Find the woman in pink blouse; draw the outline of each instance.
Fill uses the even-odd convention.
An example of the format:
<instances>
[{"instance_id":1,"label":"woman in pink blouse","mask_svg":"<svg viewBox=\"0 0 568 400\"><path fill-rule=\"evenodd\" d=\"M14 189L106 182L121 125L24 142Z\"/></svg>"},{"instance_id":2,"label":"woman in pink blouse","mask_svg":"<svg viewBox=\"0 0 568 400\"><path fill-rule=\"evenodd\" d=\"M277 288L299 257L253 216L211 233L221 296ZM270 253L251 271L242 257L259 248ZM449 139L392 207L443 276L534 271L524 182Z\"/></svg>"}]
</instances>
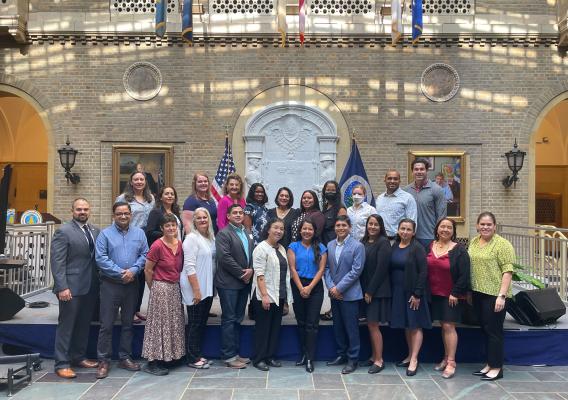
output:
<instances>
[{"instance_id":1,"label":"woman in pink blouse","mask_svg":"<svg viewBox=\"0 0 568 400\"><path fill-rule=\"evenodd\" d=\"M217 225L219 232L228 225L227 214L228 208L233 204L240 204L244 210L246 203L243 197L244 187L242 178L237 173L233 173L228 175L223 188L224 195L218 204L217 211Z\"/></svg>"}]
</instances>

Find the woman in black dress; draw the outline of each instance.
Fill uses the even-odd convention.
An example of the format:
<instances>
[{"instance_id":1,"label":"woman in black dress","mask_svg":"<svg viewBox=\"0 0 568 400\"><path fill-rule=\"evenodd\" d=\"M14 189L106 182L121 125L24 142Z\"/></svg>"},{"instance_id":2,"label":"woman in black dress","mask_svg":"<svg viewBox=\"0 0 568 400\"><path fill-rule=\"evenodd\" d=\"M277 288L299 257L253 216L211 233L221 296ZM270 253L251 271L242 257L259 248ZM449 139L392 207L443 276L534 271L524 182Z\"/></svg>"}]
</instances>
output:
<instances>
[{"instance_id":1,"label":"woman in black dress","mask_svg":"<svg viewBox=\"0 0 568 400\"><path fill-rule=\"evenodd\" d=\"M383 339L380 331L379 324L389 322L391 310L391 291L389 273L391 254L391 246L386 234L382 217L376 214L372 214L367 219L365 232L361 242L365 245L366 257L363 272L360 279L366 305L366 313L372 351L372 357L369 361L371 365L368 371L371 374L378 373L384 369L383 352Z\"/></svg>"},{"instance_id":2,"label":"woman in black dress","mask_svg":"<svg viewBox=\"0 0 568 400\"><path fill-rule=\"evenodd\" d=\"M298 210L293 208L294 198L292 191L286 187L282 187L278 189L274 202L275 200L276 207L268 210L267 218L269 221L276 218L280 219L284 222L285 230L284 235L279 242L286 250L291 242L292 230L292 225L298 216Z\"/></svg>"},{"instance_id":3,"label":"woman in black dress","mask_svg":"<svg viewBox=\"0 0 568 400\"><path fill-rule=\"evenodd\" d=\"M324 228L321 237L321 242L325 247L331 241L336 238L335 229L335 222L338 215L346 215L347 213L345 206L341 203L341 192L339 188L339 184L335 181L331 180L324 183L322 190L322 212L325 218Z\"/></svg>"},{"instance_id":4,"label":"woman in black dress","mask_svg":"<svg viewBox=\"0 0 568 400\"><path fill-rule=\"evenodd\" d=\"M431 329L431 320L427 302L428 286L428 280L426 254L423 246L415 240L416 223L412 220L405 218L399 222L396 241L392 248L391 259L391 278L392 300L391 328L404 328L408 349L408 355L397 366L406 368L406 376L414 376L418 369L418 357L423 339L423 328Z\"/></svg>"}]
</instances>

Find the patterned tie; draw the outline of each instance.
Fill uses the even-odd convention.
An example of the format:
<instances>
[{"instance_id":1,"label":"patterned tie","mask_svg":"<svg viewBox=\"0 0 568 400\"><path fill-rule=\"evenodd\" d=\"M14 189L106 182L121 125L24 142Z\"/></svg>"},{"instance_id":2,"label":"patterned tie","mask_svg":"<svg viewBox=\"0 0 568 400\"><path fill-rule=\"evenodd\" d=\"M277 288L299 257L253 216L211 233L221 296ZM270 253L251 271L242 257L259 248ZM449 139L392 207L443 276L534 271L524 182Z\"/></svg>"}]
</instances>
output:
<instances>
[{"instance_id":1,"label":"patterned tie","mask_svg":"<svg viewBox=\"0 0 568 400\"><path fill-rule=\"evenodd\" d=\"M89 245L90 252L93 253L94 249L94 242L88 227L86 224L83 227L83 229L87 238Z\"/></svg>"}]
</instances>

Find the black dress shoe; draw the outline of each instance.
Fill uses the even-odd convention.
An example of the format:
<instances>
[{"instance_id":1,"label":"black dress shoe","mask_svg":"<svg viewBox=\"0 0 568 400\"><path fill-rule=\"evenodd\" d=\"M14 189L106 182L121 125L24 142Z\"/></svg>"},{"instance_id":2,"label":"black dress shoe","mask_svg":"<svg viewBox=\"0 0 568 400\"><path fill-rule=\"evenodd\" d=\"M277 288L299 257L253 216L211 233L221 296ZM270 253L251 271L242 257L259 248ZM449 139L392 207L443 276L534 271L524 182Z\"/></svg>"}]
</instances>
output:
<instances>
[{"instance_id":1,"label":"black dress shoe","mask_svg":"<svg viewBox=\"0 0 568 400\"><path fill-rule=\"evenodd\" d=\"M297 366L302 366L306 364L307 359L306 355L303 355L301 359L294 364Z\"/></svg>"},{"instance_id":2,"label":"black dress shoe","mask_svg":"<svg viewBox=\"0 0 568 400\"><path fill-rule=\"evenodd\" d=\"M369 374L375 374L380 372L385 369L384 362L383 363L383 364L379 366L373 363L370 367L368 371Z\"/></svg>"},{"instance_id":3,"label":"black dress shoe","mask_svg":"<svg viewBox=\"0 0 568 400\"><path fill-rule=\"evenodd\" d=\"M503 378L503 370L501 369L497 375L493 377L490 377L485 374L485 375L481 377L481 380L486 381L493 381L498 380L502 378Z\"/></svg>"},{"instance_id":4,"label":"black dress shoe","mask_svg":"<svg viewBox=\"0 0 568 400\"><path fill-rule=\"evenodd\" d=\"M414 370L410 370L408 367L406 370L406 375L409 376L415 376L418 370L419 366L418 362L416 365L416 368Z\"/></svg>"},{"instance_id":5,"label":"black dress shoe","mask_svg":"<svg viewBox=\"0 0 568 400\"><path fill-rule=\"evenodd\" d=\"M351 361L342 369L341 373L344 374L349 374L353 372L357 369L357 362L353 362Z\"/></svg>"},{"instance_id":6,"label":"black dress shoe","mask_svg":"<svg viewBox=\"0 0 568 400\"><path fill-rule=\"evenodd\" d=\"M266 359L266 364L270 367L282 367L282 363L274 359L268 359L267 361Z\"/></svg>"},{"instance_id":7,"label":"black dress shoe","mask_svg":"<svg viewBox=\"0 0 568 400\"><path fill-rule=\"evenodd\" d=\"M314 370L314 366L313 361L309 360L307 360L305 364L306 366L305 368L308 373L312 373Z\"/></svg>"},{"instance_id":8,"label":"black dress shoe","mask_svg":"<svg viewBox=\"0 0 568 400\"><path fill-rule=\"evenodd\" d=\"M401 361L396 364L397 367L406 368L410 365L410 361Z\"/></svg>"},{"instance_id":9,"label":"black dress shoe","mask_svg":"<svg viewBox=\"0 0 568 400\"><path fill-rule=\"evenodd\" d=\"M472 375L477 376L485 376L485 375L487 371L484 372L483 369L481 370L472 372Z\"/></svg>"},{"instance_id":10,"label":"black dress shoe","mask_svg":"<svg viewBox=\"0 0 568 400\"><path fill-rule=\"evenodd\" d=\"M261 361L257 363L253 363L253 366L258 369L262 371L269 371L269 366L263 361Z\"/></svg>"},{"instance_id":11,"label":"black dress shoe","mask_svg":"<svg viewBox=\"0 0 568 400\"><path fill-rule=\"evenodd\" d=\"M337 358L331 361L329 361L325 364L328 366L333 366L342 365L347 363L347 359L345 357L339 356Z\"/></svg>"}]
</instances>

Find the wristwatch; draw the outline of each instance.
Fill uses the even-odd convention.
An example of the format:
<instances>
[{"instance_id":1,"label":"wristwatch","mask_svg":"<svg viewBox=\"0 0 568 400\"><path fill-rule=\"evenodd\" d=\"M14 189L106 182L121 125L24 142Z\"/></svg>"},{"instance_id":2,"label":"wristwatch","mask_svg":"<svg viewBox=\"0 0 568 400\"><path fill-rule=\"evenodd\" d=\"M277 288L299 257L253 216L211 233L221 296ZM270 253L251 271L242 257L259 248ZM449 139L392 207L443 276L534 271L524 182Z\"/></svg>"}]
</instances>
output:
<instances>
[{"instance_id":1,"label":"wristwatch","mask_svg":"<svg viewBox=\"0 0 568 400\"><path fill-rule=\"evenodd\" d=\"M504 294L499 294L498 297L504 299L506 299L506 295Z\"/></svg>"}]
</instances>

